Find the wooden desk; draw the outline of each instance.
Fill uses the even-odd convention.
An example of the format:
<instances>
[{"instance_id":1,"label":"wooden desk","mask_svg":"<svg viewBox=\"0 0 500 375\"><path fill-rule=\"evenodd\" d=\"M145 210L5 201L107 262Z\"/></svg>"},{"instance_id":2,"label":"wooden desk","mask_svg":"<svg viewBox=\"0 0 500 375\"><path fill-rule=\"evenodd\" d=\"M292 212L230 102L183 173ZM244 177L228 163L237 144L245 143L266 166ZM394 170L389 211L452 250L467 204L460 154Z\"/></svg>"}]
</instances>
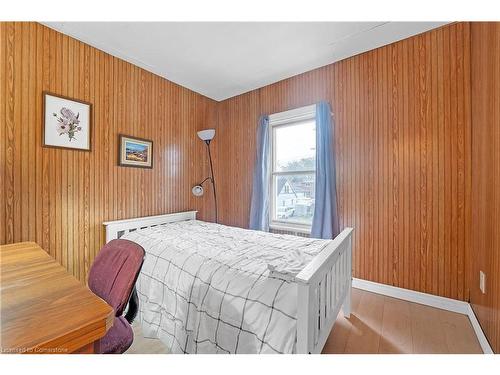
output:
<instances>
[{"instance_id":1,"label":"wooden desk","mask_svg":"<svg viewBox=\"0 0 500 375\"><path fill-rule=\"evenodd\" d=\"M94 342L104 336L113 323L113 309L76 279L34 242L25 242L0 246L0 271L1 275L0 294L0 306L1 324L0 353L93 353Z\"/></svg>"}]
</instances>

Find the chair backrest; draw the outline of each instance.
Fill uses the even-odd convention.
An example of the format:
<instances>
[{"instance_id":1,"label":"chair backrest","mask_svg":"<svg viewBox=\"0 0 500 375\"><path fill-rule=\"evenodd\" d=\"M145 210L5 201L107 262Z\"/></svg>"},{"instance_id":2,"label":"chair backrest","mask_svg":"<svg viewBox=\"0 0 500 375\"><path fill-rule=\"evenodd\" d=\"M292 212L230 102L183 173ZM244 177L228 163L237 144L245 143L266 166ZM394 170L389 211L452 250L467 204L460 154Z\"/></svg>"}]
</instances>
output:
<instances>
[{"instance_id":1,"label":"chair backrest","mask_svg":"<svg viewBox=\"0 0 500 375\"><path fill-rule=\"evenodd\" d=\"M113 307L116 316L121 316L128 302L144 259L145 253L144 249L139 245L131 241L119 239L115 239L106 244L100 251L96 257L90 269L88 284L91 290Z\"/></svg>"}]
</instances>

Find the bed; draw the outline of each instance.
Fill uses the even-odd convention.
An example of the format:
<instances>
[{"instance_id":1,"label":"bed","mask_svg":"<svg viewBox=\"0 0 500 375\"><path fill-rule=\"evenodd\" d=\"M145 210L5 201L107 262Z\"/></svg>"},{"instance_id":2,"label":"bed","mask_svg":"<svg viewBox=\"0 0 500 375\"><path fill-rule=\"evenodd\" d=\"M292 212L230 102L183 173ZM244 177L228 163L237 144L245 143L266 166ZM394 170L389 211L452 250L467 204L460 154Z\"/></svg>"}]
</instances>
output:
<instances>
[{"instance_id":1,"label":"bed","mask_svg":"<svg viewBox=\"0 0 500 375\"><path fill-rule=\"evenodd\" d=\"M162 340L173 353L320 353L341 309L346 317L350 314L351 283L352 229L347 227L333 240L323 240L259 232L196 220L196 210L177 213L108 222L104 222L107 242L118 237L139 243L146 250L146 258L136 285L140 303L138 318L145 336Z\"/></svg>"}]
</instances>

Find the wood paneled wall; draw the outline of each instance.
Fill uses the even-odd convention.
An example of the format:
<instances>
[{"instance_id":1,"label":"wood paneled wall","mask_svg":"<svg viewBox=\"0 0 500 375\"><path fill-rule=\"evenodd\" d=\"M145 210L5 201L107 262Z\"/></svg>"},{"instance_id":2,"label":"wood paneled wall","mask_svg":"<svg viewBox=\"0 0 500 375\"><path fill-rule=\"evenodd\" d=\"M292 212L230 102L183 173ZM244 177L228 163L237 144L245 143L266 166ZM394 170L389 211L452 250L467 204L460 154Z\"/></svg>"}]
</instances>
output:
<instances>
[{"instance_id":1,"label":"wood paneled wall","mask_svg":"<svg viewBox=\"0 0 500 375\"><path fill-rule=\"evenodd\" d=\"M95 254L104 243L103 221L124 218L144 216L189 209L199 209L202 218L211 219L207 212L213 212L210 192L203 198L193 198L190 187L208 174L205 145L197 139L196 130L213 126L216 118L216 102L211 100L37 23L0 23L0 190L0 244L32 240L39 244L79 279L84 280ZM93 103L92 134L92 152L42 148L42 94L44 90ZM117 167L118 133L152 139L154 143L154 169Z\"/></svg>"},{"instance_id":2,"label":"wood paneled wall","mask_svg":"<svg viewBox=\"0 0 500 375\"><path fill-rule=\"evenodd\" d=\"M473 308L492 347L496 353L500 352L500 227L499 223L500 211L500 23L472 23L472 140L472 179L473 183L472 194L472 246L471 301ZM486 293L482 294L479 288L479 270L486 273Z\"/></svg>"},{"instance_id":3,"label":"wood paneled wall","mask_svg":"<svg viewBox=\"0 0 500 375\"><path fill-rule=\"evenodd\" d=\"M253 91L219 103L216 160L216 175L220 197L220 221L247 228L255 153L255 139L258 117L262 114L269 114L326 100L332 104L334 114L340 225L355 227L354 276L369 280L462 300L468 298L468 280L466 268L470 244L471 136L470 111L470 24L460 23L440 28Z\"/></svg>"}]
</instances>

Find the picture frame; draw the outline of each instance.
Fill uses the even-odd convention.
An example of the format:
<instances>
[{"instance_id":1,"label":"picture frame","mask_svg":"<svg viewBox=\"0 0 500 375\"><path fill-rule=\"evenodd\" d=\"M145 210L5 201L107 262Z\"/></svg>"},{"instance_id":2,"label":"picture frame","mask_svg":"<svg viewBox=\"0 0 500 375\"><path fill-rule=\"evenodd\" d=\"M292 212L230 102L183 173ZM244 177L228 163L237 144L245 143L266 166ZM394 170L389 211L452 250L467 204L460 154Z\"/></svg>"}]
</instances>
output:
<instances>
[{"instance_id":1,"label":"picture frame","mask_svg":"<svg viewBox=\"0 0 500 375\"><path fill-rule=\"evenodd\" d=\"M84 101L60 95L45 91L42 94L43 111L42 130L42 147L56 148L80 151L91 151L92 127L92 104Z\"/></svg>"},{"instance_id":2,"label":"picture frame","mask_svg":"<svg viewBox=\"0 0 500 375\"><path fill-rule=\"evenodd\" d=\"M118 165L124 167L132 167L153 169L153 141L151 140L119 134L118 161Z\"/></svg>"}]
</instances>

